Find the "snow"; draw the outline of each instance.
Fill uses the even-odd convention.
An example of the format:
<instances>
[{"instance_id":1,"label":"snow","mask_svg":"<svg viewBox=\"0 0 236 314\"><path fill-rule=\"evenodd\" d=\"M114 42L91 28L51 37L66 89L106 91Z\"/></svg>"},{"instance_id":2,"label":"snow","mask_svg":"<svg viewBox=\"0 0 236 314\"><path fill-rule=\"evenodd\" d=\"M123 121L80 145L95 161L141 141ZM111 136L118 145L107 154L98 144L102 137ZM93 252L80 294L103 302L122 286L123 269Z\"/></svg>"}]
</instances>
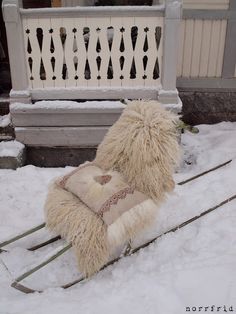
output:
<instances>
[{"instance_id":1,"label":"snow","mask_svg":"<svg viewBox=\"0 0 236 314\"><path fill-rule=\"evenodd\" d=\"M163 236L156 242L134 255L123 259L114 265L109 267L84 283L78 284L67 290L55 287L59 284L64 284L79 277L76 267L76 260L71 250L23 282L30 287L45 290L45 292L26 295L10 287L11 281L29 267L42 260L42 256L48 256L51 250L57 250L65 242L59 242L35 252L28 252L26 248L50 237L48 231L42 230L9 246L10 252L0 254L0 314L78 314L98 314L103 313L126 314L179 314L186 313L186 307L190 307L191 312L218 313L229 312L231 305L236 312L236 227L236 201L233 201L178 231ZM185 133L182 137L183 155L187 163L183 162L175 176L176 183L233 158L231 163L183 186L177 185L175 191L161 207L156 221L150 230L134 241L135 245L153 237L219 203L235 194L236 179L235 175L236 171L236 123L224 122L214 125L200 125L198 134ZM43 169L29 165L15 170L0 170L0 239L4 240L12 235L43 222L43 207L49 182L56 176L67 173L72 167ZM213 312L211 306L216 306ZM207 307L200 310L199 307Z\"/></svg>"},{"instance_id":2,"label":"snow","mask_svg":"<svg viewBox=\"0 0 236 314\"><path fill-rule=\"evenodd\" d=\"M10 114L6 115L0 116L0 128L4 128L10 125L11 123Z\"/></svg>"},{"instance_id":3,"label":"snow","mask_svg":"<svg viewBox=\"0 0 236 314\"><path fill-rule=\"evenodd\" d=\"M24 145L21 143L15 140L11 141L9 141L3 142L5 141L0 142L0 157L17 157L22 150L24 149Z\"/></svg>"},{"instance_id":4,"label":"snow","mask_svg":"<svg viewBox=\"0 0 236 314\"><path fill-rule=\"evenodd\" d=\"M55 100L57 101L39 101L30 106L33 109L37 108L44 109L52 109L50 108L57 109L87 109L85 110L97 108L102 109L120 109L125 107L126 106L119 101L88 101L84 102L68 101L59 101ZM26 110L30 109L28 104L19 103L15 103L11 105L11 109L13 109L18 110L16 109Z\"/></svg>"}]
</instances>

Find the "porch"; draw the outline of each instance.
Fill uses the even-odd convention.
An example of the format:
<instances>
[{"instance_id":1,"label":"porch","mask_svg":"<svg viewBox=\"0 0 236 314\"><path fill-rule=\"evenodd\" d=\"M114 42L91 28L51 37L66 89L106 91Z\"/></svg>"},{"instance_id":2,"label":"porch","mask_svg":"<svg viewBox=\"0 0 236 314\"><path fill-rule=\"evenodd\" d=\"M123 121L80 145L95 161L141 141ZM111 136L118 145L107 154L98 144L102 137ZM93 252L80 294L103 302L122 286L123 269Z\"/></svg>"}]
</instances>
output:
<instances>
[{"instance_id":1,"label":"porch","mask_svg":"<svg viewBox=\"0 0 236 314\"><path fill-rule=\"evenodd\" d=\"M204 1L185 0L183 10L181 1L170 0L149 6L73 7L77 2L63 1L64 7L33 9L23 9L17 0L3 0L3 10L7 32L11 69L12 89L10 95L11 103L18 103L11 106L11 114L16 134L16 139L24 143L33 154L41 147L51 150L69 148L75 152L82 148L86 151L95 148L108 129L119 116L125 106L118 101L116 109L97 101L96 109L83 101L88 100L156 99L180 112L181 106L178 89L183 103L183 114L190 123L205 123L236 119L235 101L236 97L236 65L235 23L236 11L235 0L202 0ZM55 105L55 100L74 100L73 105L63 107L62 103ZM43 106L41 100L49 100Z\"/></svg>"}]
</instances>

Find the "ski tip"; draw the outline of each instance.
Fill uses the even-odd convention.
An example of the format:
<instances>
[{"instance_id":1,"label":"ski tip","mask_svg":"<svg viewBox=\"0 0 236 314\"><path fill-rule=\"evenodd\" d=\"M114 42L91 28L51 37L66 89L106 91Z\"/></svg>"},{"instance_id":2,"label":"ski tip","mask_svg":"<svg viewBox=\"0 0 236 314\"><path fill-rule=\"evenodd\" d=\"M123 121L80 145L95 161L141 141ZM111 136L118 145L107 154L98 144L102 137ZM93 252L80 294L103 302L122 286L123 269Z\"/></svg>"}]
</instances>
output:
<instances>
[{"instance_id":1,"label":"ski tip","mask_svg":"<svg viewBox=\"0 0 236 314\"><path fill-rule=\"evenodd\" d=\"M38 291L25 286L16 281L15 281L11 284L11 288L12 287L22 292L23 293L28 294L37 292L41 293L43 291Z\"/></svg>"}]
</instances>

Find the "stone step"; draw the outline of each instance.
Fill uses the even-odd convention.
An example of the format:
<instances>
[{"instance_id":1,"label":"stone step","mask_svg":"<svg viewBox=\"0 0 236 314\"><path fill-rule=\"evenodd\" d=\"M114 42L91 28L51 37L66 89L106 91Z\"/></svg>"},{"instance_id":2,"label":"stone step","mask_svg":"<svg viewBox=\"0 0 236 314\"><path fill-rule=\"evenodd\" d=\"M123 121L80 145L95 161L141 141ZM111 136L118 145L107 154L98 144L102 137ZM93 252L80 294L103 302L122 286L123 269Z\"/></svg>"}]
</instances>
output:
<instances>
[{"instance_id":1,"label":"stone step","mask_svg":"<svg viewBox=\"0 0 236 314\"><path fill-rule=\"evenodd\" d=\"M14 129L13 124L12 126L10 115L8 114L6 115L0 116L0 141L6 141L13 140L15 138Z\"/></svg>"},{"instance_id":2,"label":"stone step","mask_svg":"<svg viewBox=\"0 0 236 314\"><path fill-rule=\"evenodd\" d=\"M0 169L15 169L24 165L26 160L25 147L23 144L14 140L12 141L0 142Z\"/></svg>"},{"instance_id":3,"label":"stone step","mask_svg":"<svg viewBox=\"0 0 236 314\"><path fill-rule=\"evenodd\" d=\"M116 122L125 106L119 101L89 101L85 102L65 101L39 101L34 104L20 104L16 103L11 105L11 116L15 129L16 139L28 146L41 147L95 147L101 142L109 127Z\"/></svg>"},{"instance_id":4,"label":"stone step","mask_svg":"<svg viewBox=\"0 0 236 314\"><path fill-rule=\"evenodd\" d=\"M66 126L70 127L77 126L110 126L118 119L122 111L126 106L119 101L89 101L85 102L67 101L39 101L33 104L24 104L16 103L11 105L11 115L13 123L16 127L51 127Z\"/></svg>"},{"instance_id":5,"label":"stone step","mask_svg":"<svg viewBox=\"0 0 236 314\"><path fill-rule=\"evenodd\" d=\"M94 127L16 127L15 129L16 139L21 142L28 146L33 146L56 147L96 147L103 139L109 128L109 126L98 126Z\"/></svg>"},{"instance_id":6,"label":"stone step","mask_svg":"<svg viewBox=\"0 0 236 314\"><path fill-rule=\"evenodd\" d=\"M14 140L14 137L8 134L1 134L0 132L0 142L5 141L9 141Z\"/></svg>"}]
</instances>

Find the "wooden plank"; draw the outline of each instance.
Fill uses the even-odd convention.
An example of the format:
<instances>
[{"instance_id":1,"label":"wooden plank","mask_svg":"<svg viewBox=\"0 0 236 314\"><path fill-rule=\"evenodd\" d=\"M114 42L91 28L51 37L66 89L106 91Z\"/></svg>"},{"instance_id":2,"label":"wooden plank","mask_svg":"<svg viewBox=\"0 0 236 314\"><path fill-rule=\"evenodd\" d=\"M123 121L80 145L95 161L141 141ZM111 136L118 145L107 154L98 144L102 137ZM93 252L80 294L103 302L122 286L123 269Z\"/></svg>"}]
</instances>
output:
<instances>
[{"instance_id":1,"label":"wooden plank","mask_svg":"<svg viewBox=\"0 0 236 314\"><path fill-rule=\"evenodd\" d=\"M26 35L26 31L28 28L28 20L25 18L23 19L22 20L23 34L24 38L24 42L25 62L27 70L27 79L29 83L29 87L32 88L33 88L33 82L30 78L32 77L32 73L29 62L30 55L27 50L28 46L28 41L29 37L27 33Z\"/></svg>"},{"instance_id":2,"label":"wooden plank","mask_svg":"<svg viewBox=\"0 0 236 314\"><path fill-rule=\"evenodd\" d=\"M211 39L212 21L208 20L204 20L203 23L203 31L202 42L200 60L200 65L199 76L202 77L206 77L207 75L208 66L209 58L210 45Z\"/></svg>"},{"instance_id":3,"label":"wooden plank","mask_svg":"<svg viewBox=\"0 0 236 314\"><path fill-rule=\"evenodd\" d=\"M150 21L150 23L146 23L146 27L150 28L147 34L148 49L147 53L148 59L146 70L146 74L147 78L144 82L145 86L155 86L159 83L160 85L160 77L156 80L153 79L153 73L157 57L158 59L159 64L161 67L162 59L158 53L156 44L155 31L156 26L161 26L159 25L158 25L157 21ZM159 50L162 45L163 41L161 41L160 43ZM162 35L163 37L163 26L161 27Z\"/></svg>"},{"instance_id":4,"label":"wooden plank","mask_svg":"<svg viewBox=\"0 0 236 314\"><path fill-rule=\"evenodd\" d=\"M102 26L99 25L100 23L99 19L94 18L92 19L87 20L87 24L89 29L89 42L87 54L87 58L89 66L90 72L90 77L87 81L87 86L89 86L93 87L98 86L98 78L97 80L98 75L98 71L97 66L96 59L98 55L96 49L97 44L98 36L97 28ZM104 31L103 27L101 31Z\"/></svg>"},{"instance_id":5,"label":"wooden plank","mask_svg":"<svg viewBox=\"0 0 236 314\"><path fill-rule=\"evenodd\" d=\"M85 68L87 53L85 45L84 37L83 33L84 29L87 25L87 20L84 18L80 18L76 19L75 24L77 30L75 34L75 37L78 49L75 55L76 55L78 61L77 70L78 79L76 83L76 86L85 87L87 87L87 81L85 78Z\"/></svg>"},{"instance_id":6,"label":"wooden plank","mask_svg":"<svg viewBox=\"0 0 236 314\"><path fill-rule=\"evenodd\" d=\"M45 80L43 80L43 85L45 88L54 86L53 75L54 75L52 65L50 60L54 53L51 53L50 49L51 39L51 35L50 31L51 27L51 24L49 19L41 19L40 22L40 27L42 28L43 32L42 51L42 59L46 73Z\"/></svg>"},{"instance_id":7,"label":"wooden plank","mask_svg":"<svg viewBox=\"0 0 236 314\"><path fill-rule=\"evenodd\" d=\"M200 64L200 60L202 41L202 37L203 21L201 20L195 20L194 25L193 45L192 58L191 67L191 71L190 76L193 77L197 77L199 74Z\"/></svg>"},{"instance_id":8,"label":"wooden plank","mask_svg":"<svg viewBox=\"0 0 236 314\"><path fill-rule=\"evenodd\" d=\"M194 20L186 20L185 31L184 49L183 64L183 68L182 72L184 77L189 77L191 72L192 53L193 45L193 40L194 24Z\"/></svg>"},{"instance_id":9,"label":"wooden plank","mask_svg":"<svg viewBox=\"0 0 236 314\"><path fill-rule=\"evenodd\" d=\"M88 82L88 87L99 86L110 86L110 80L108 80L107 76L109 60L111 55L110 53L107 34L107 30L110 25L110 19L106 17L104 18L98 18L86 19L90 29L90 35L88 51L88 61L90 66L91 74L91 78ZM101 57L101 62L99 72L98 69L96 58ZM97 51L97 45L99 39L100 45L100 50Z\"/></svg>"},{"instance_id":10,"label":"wooden plank","mask_svg":"<svg viewBox=\"0 0 236 314\"><path fill-rule=\"evenodd\" d=\"M30 43L32 51L31 54L27 54L29 55L27 56L32 58L32 84L33 88L43 88L43 83L40 77L40 69L41 53L38 39L37 38L37 29L41 29L40 24L38 19L28 19L27 22L28 29L29 33L28 36ZM25 32L27 31L26 29Z\"/></svg>"},{"instance_id":11,"label":"wooden plank","mask_svg":"<svg viewBox=\"0 0 236 314\"><path fill-rule=\"evenodd\" d=\"M76 82L75 77L76 73L75 69L74 60L75 53L73 49L74 47L74 35L73 30L75 27L75 20L72 18L65 18L64 20L63 18L63 23L66 30L66 37L64 49L65 53L65 57L64 61L66 65L67 71L67 75L65 81L65 86L68 87L76 87Z\"/></svg>"},{"instance_id":12,"label":"wooden plank","mask_svg":"<svg viewBox=\"0 0 236 314\"><path fill-rule=\"evenodd\" d=\"M143 46L144 48L145 37L146 33L144 31L145 27L149 26L149 31L151 31L154 36L155 32L156 31L151 30L149 25L147 25L147 19L138 17L134 19L134 26L138 27L137 28L137 38L134 51L133 50L134 61L135 59L136 76L135 83L140 86L144 86L145 85L145 81L143 78L144 74L146 75L147 79L145 80L150 80L150 77L153 82L152 76L152 72L148 73L146 68L145 74L144 72L143 63L143 58L145 54L148 58L147 65L147 67L150 60L148 50L144 53ZM153 52L153 57L155 58L156 53L155 48L151 51ZM148 77L147 73L151 75ZM147 48L151 49L151 47L150 46ZM148 44L150 45L150 41Z\"/></svg>"},{"instance_id":13,"label":"wooden plank","mask_svg":"<svg viewBox=\"0 0 236 314\"><path fill-rule=\"evenodd\" d=\"M219 45L217 61L216 76L217 77L221 77L222 73L223 62L224 54L225 45L226 33L227 22L226 20L222 20L221 23L220 37L219 41Z\"/></svg>"},{"instance_id":14,"label":"wooden plank","mask_svg":"<svg viewBox=\"0 0 236 314\"><path fill-rule=\"evenodd\" d=\"M181 25L179 31L179 42L178 53L177 70L177 76L182 76L183 61L184 47L185 30L185 26L186 20L182 20L181 23Z\"/></svg>"},{"instance_id":15,"label":"wooden plank","mask_svg":"<svg viewBox=\"0 0 236 314\"><path fill-rule=\"evenodd\" d=\"M51 24L53 31L52 36L54 44L55 49L54 53L55 61L54 76L55 74L54 86L57 87L65 87L65 82L62 77L62 73L64 58L64 50L62 44L61 38L61 34L63 27L63 19L59 18L52 18L51 20Z\"/></svg>"},{"instance_id":16,"label":"wooden plank","mask_svg":"<svg viewBox=\"0 0 236 314\"><path fill-rule=\"evenodd\" d=\"M217 59L220 42L220 37L221 21L218 21L216 20L212 22L211 43L210 46L209 58L208 69L207 77L214 77L216 76L217 64Z\"/></svg>"},{"instance_id":17,"label":"wooden plank","mask_svg":"<svg viewBox=\"0 0 236 314\"><path fill-rule=\"evenodd\" d=\"M102 127L26 127L28 128L16 127L15 129L16 139L22 143L29 146L45 146L49 147L60 146L82 146L86 147L95 146L99 144L103 139L109 128L110 127Z\"/></svg>"},{"instance_id":18,"label":"wooden plank","mask_svg":"<svg viewBox=\"0 0 236 314\"><path fill-rule=\"evenodd\" d=\"M130 87L134 85L134 80L130 78L130 71L132 66L133 56L134 58L133 52L131 36L131 29L134 24L134 18L126 17L122 17L121 30L123 27L124 31L122 32L124 45L124 50L123 54L125 59L123 70L124 80L123 78L122 84L128 87Z\"/></svg>"},{"instance_id":19,"label":"wooden plank","mask_svg":"<svg viewBox=\"0 0 236 314\"><path fill-rule=\"evenodd\" d=\"M111 49L111 53L110 54L112 58L113 70L113 79L110 84L110 86L122 86L122 80L123 72L121 69L120 60L120 56L121 58L122 54L120 50L120 46L122 35L120 31L120 22L121 24L120 18L116 17L111 17L110 22L110 26L112 26L114 30L110 29L110 41L112 37L113 37Z\"/></svg>"},{"instance_id":20,"label":"wooden plank","mask_svg":"<svg viewBox=\"0 0 236 314\"><path fill-rule=\"evenodd\" d=\"M159 62L159 75L160 77L156 81L156 85L161 85L161 81L163 73L163 60L164 42L164 19L163 17L159 17L158 20L158 26L162 27L161 28L161 37L158 52L157 50L157 55ZM180 21L179 24L181 23ZM176 68L176 63L175 66ZM177 49L176 50L177 52ZM177 63L177 60L176 61Z\"/></svg>"}]
</instances>

